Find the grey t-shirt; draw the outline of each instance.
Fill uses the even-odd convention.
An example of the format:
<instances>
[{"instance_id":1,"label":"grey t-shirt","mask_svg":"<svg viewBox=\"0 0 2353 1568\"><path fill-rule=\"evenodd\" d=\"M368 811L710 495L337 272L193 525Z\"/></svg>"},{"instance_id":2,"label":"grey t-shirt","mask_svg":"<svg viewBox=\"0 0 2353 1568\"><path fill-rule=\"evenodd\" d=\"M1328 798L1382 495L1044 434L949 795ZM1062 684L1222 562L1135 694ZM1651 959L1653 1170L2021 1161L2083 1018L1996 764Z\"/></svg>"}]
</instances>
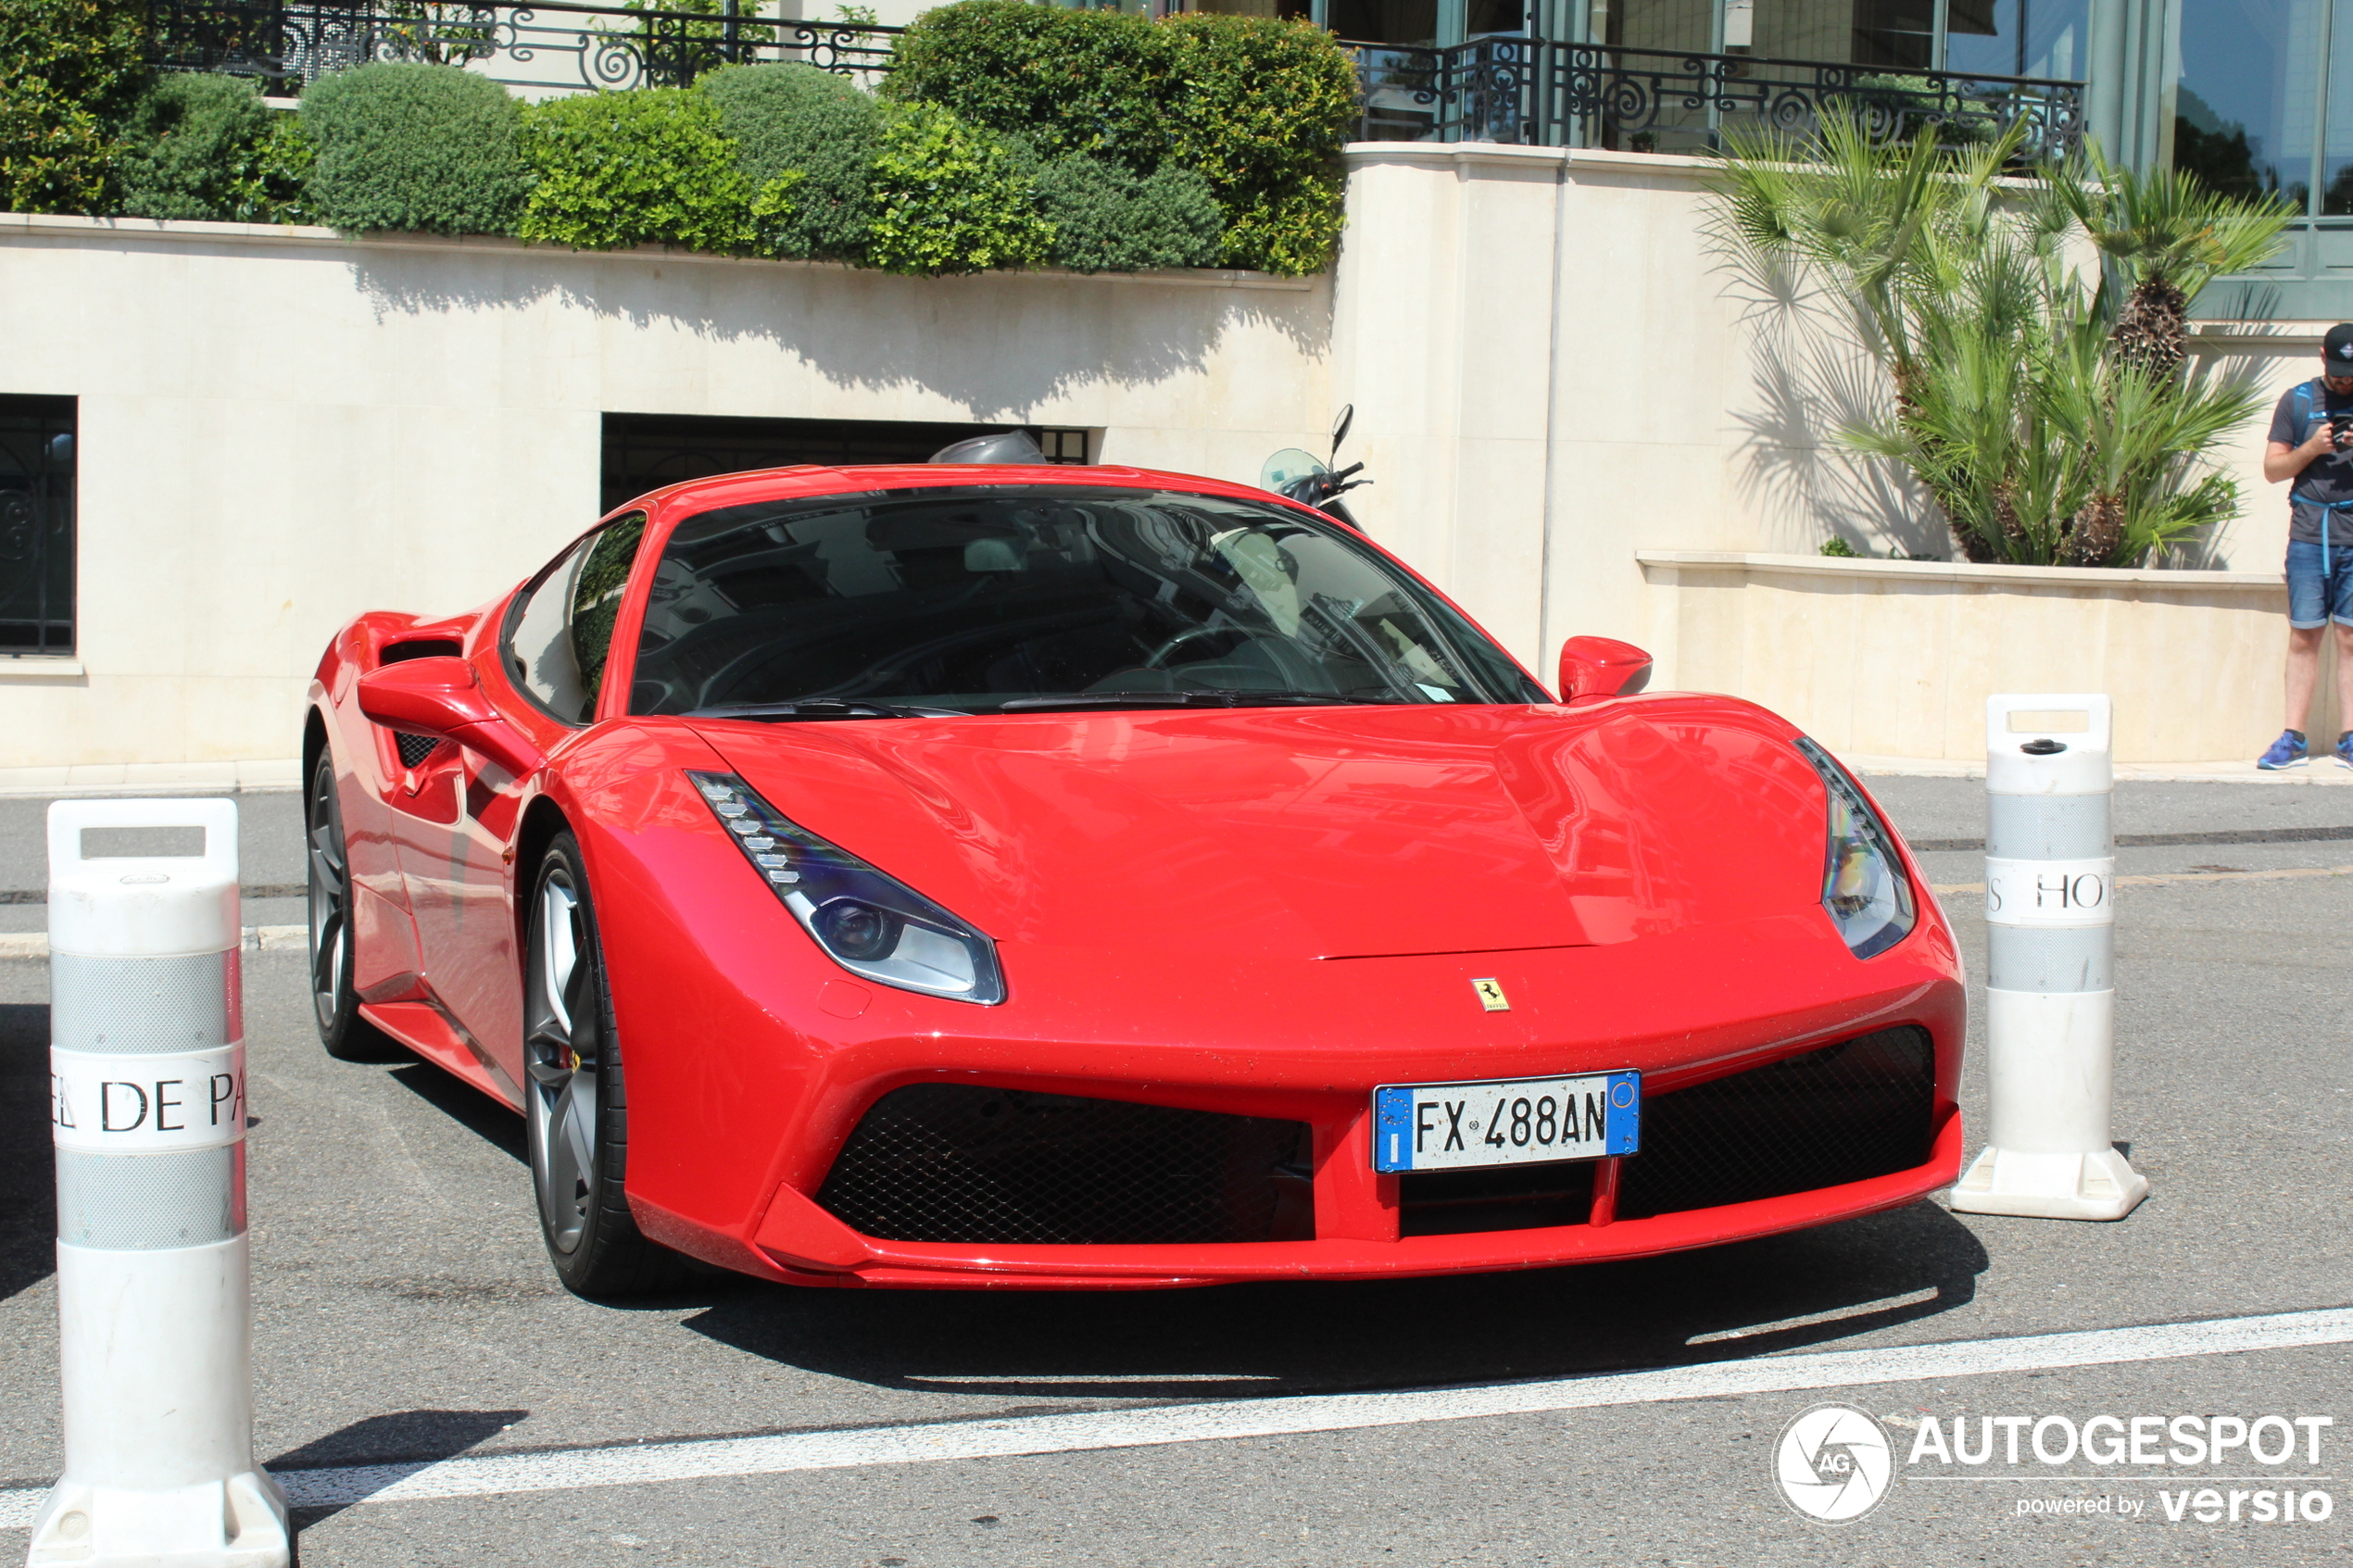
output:
<instances>
[{"instance_id":1,"label":"grey t-shirt","mask_svg":"<svg viewBox=\"0 0 2353 1568\"><path fill-rule=\"evenodd\" d=\"M2353 451L2321 455L2307 466L2291 484L2291 540L2320 544L2323 504L2334 502L2353 503ZM2294 447L2308 440L2314 424L2335 415L2353 418L2353 393L2333 395L2321 378L2287 390L2276 406L2268 440ZM2353 546L2353 505L2344 505L2328 512L2330 543Z\"/></svg>"}]
</instances>

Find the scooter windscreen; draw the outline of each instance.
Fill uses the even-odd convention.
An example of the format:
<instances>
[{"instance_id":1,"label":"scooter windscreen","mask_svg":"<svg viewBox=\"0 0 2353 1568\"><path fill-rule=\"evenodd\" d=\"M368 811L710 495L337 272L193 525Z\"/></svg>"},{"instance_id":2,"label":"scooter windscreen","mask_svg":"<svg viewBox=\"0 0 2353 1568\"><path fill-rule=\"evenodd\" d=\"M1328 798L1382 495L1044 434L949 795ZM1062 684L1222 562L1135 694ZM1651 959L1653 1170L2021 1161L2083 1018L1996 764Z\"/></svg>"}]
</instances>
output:
<instances>
[{"instance_id":1,"label":"scooter windscreen","mask_svg":"<svg viewBox=\"0 0 2353 1568\"><path fill-rule=\"evenodd\" d=\"M1263 465L1260 480L1260 488L1279 495L1288 495L1291 486L1303 479L1328 472L1327 465L1303 449L1287 447L1272 455Z\"/></svg>"}]
</instances>

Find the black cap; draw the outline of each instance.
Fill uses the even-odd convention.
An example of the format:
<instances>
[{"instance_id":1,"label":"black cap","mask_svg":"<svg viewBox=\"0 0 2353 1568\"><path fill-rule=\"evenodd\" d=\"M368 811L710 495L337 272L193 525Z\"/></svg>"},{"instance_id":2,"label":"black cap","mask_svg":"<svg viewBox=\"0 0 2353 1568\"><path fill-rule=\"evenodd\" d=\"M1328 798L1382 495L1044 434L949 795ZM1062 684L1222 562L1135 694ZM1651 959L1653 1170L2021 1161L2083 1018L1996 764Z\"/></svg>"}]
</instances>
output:
<instances>
[{"instance_id":1,"label":"black cap","mask_svg":"<svg viewBox=\"0 0 2353 1568\"><path fill-rule=\"evenodd\" d=\"M2324 375L2340 378L2353 377L2353 323L2341 323L2331 328L2325 335L2322 350Z\"/></svg>"}]
</instances>

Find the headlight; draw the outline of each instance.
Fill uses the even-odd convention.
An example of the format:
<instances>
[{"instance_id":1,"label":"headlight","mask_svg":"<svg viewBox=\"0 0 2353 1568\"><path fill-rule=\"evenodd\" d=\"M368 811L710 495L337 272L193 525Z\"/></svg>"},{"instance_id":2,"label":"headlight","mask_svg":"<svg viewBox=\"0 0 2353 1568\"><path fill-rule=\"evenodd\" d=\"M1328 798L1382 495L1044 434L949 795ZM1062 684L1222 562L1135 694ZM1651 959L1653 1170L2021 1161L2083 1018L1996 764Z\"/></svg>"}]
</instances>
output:
<instances>
[{"instance_id":1,"label":"headlight","mask_svg":"<svg viewBox=\"0 0 2353 1568\"><path fill-rule=\"evenodd\" d=\"M1917 919L1913 894L1894 846L1894 836L1842 767L1818 745L1802 736L1794 744L1823 780L1828 798L1828 853L1821 903L1840 935L1857 958L1868 959L1894 946L1910 932Z\"/></svg>"},{"instance_id":2,"label":"headlight","mask_svg":"<svg viewBox=\"0 0 2353 1568\"><path fill-rule=\"evenodd\" d=\"M690 771L689 777L747 859L821 948L840 966L866 979L900 989L985 1005L1001 1003L1006 993L993 942L944 909L855 856L790 822L735 775Z\"/></svg>"}]
</instances>

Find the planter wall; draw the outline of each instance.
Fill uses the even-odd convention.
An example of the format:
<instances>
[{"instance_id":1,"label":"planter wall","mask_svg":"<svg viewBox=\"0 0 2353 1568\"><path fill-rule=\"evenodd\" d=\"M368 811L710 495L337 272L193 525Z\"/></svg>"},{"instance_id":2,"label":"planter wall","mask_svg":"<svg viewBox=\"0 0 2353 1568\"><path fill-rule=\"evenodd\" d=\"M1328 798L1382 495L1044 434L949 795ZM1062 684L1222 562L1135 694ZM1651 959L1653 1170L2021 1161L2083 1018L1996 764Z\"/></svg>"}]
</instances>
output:
<instances>
[{"instance_id":1,"label":"planter wall","mask_svg":"<svg viewBox=\"0 0 2353 1568\"><path fill-rule=\"evenodd\" d=\"M78 647L70 659L0 659L0 769L288 759L298 751L300 698L333 627L371 607L451 614L511 586L598 518L604 412L1087 427L1097 459L1252 481L1274 449L1318 444L1328 428L1328 282L1229 272L1080 276L1044 272L926 280L815 264L737 260L649 250L599 256L487 239L343 235L326 230L0 215L0 393L79 398Z\"/></svg>"},{"instance_id":2,"label":"planter wall","mask_svg":"<svg viewBox=\"0 0 2353 1568\"><path fill-rule=\"evenodd\" d=\"M1984 699L1994 692L2103 691L2114 699L2116 756L2120 762L2247 763L2279 733L2286 596L2280 574L2210 571L2132 571L1843 559L1793 555L1645 550L1637 557L1653 591L1647 645L1660 661L1654 687L1729 691L1777 709L1846 757L1982 761ZM2309 732L2333 740L2336 730L2325 680Z\"/></svg>"}]
</instances>

